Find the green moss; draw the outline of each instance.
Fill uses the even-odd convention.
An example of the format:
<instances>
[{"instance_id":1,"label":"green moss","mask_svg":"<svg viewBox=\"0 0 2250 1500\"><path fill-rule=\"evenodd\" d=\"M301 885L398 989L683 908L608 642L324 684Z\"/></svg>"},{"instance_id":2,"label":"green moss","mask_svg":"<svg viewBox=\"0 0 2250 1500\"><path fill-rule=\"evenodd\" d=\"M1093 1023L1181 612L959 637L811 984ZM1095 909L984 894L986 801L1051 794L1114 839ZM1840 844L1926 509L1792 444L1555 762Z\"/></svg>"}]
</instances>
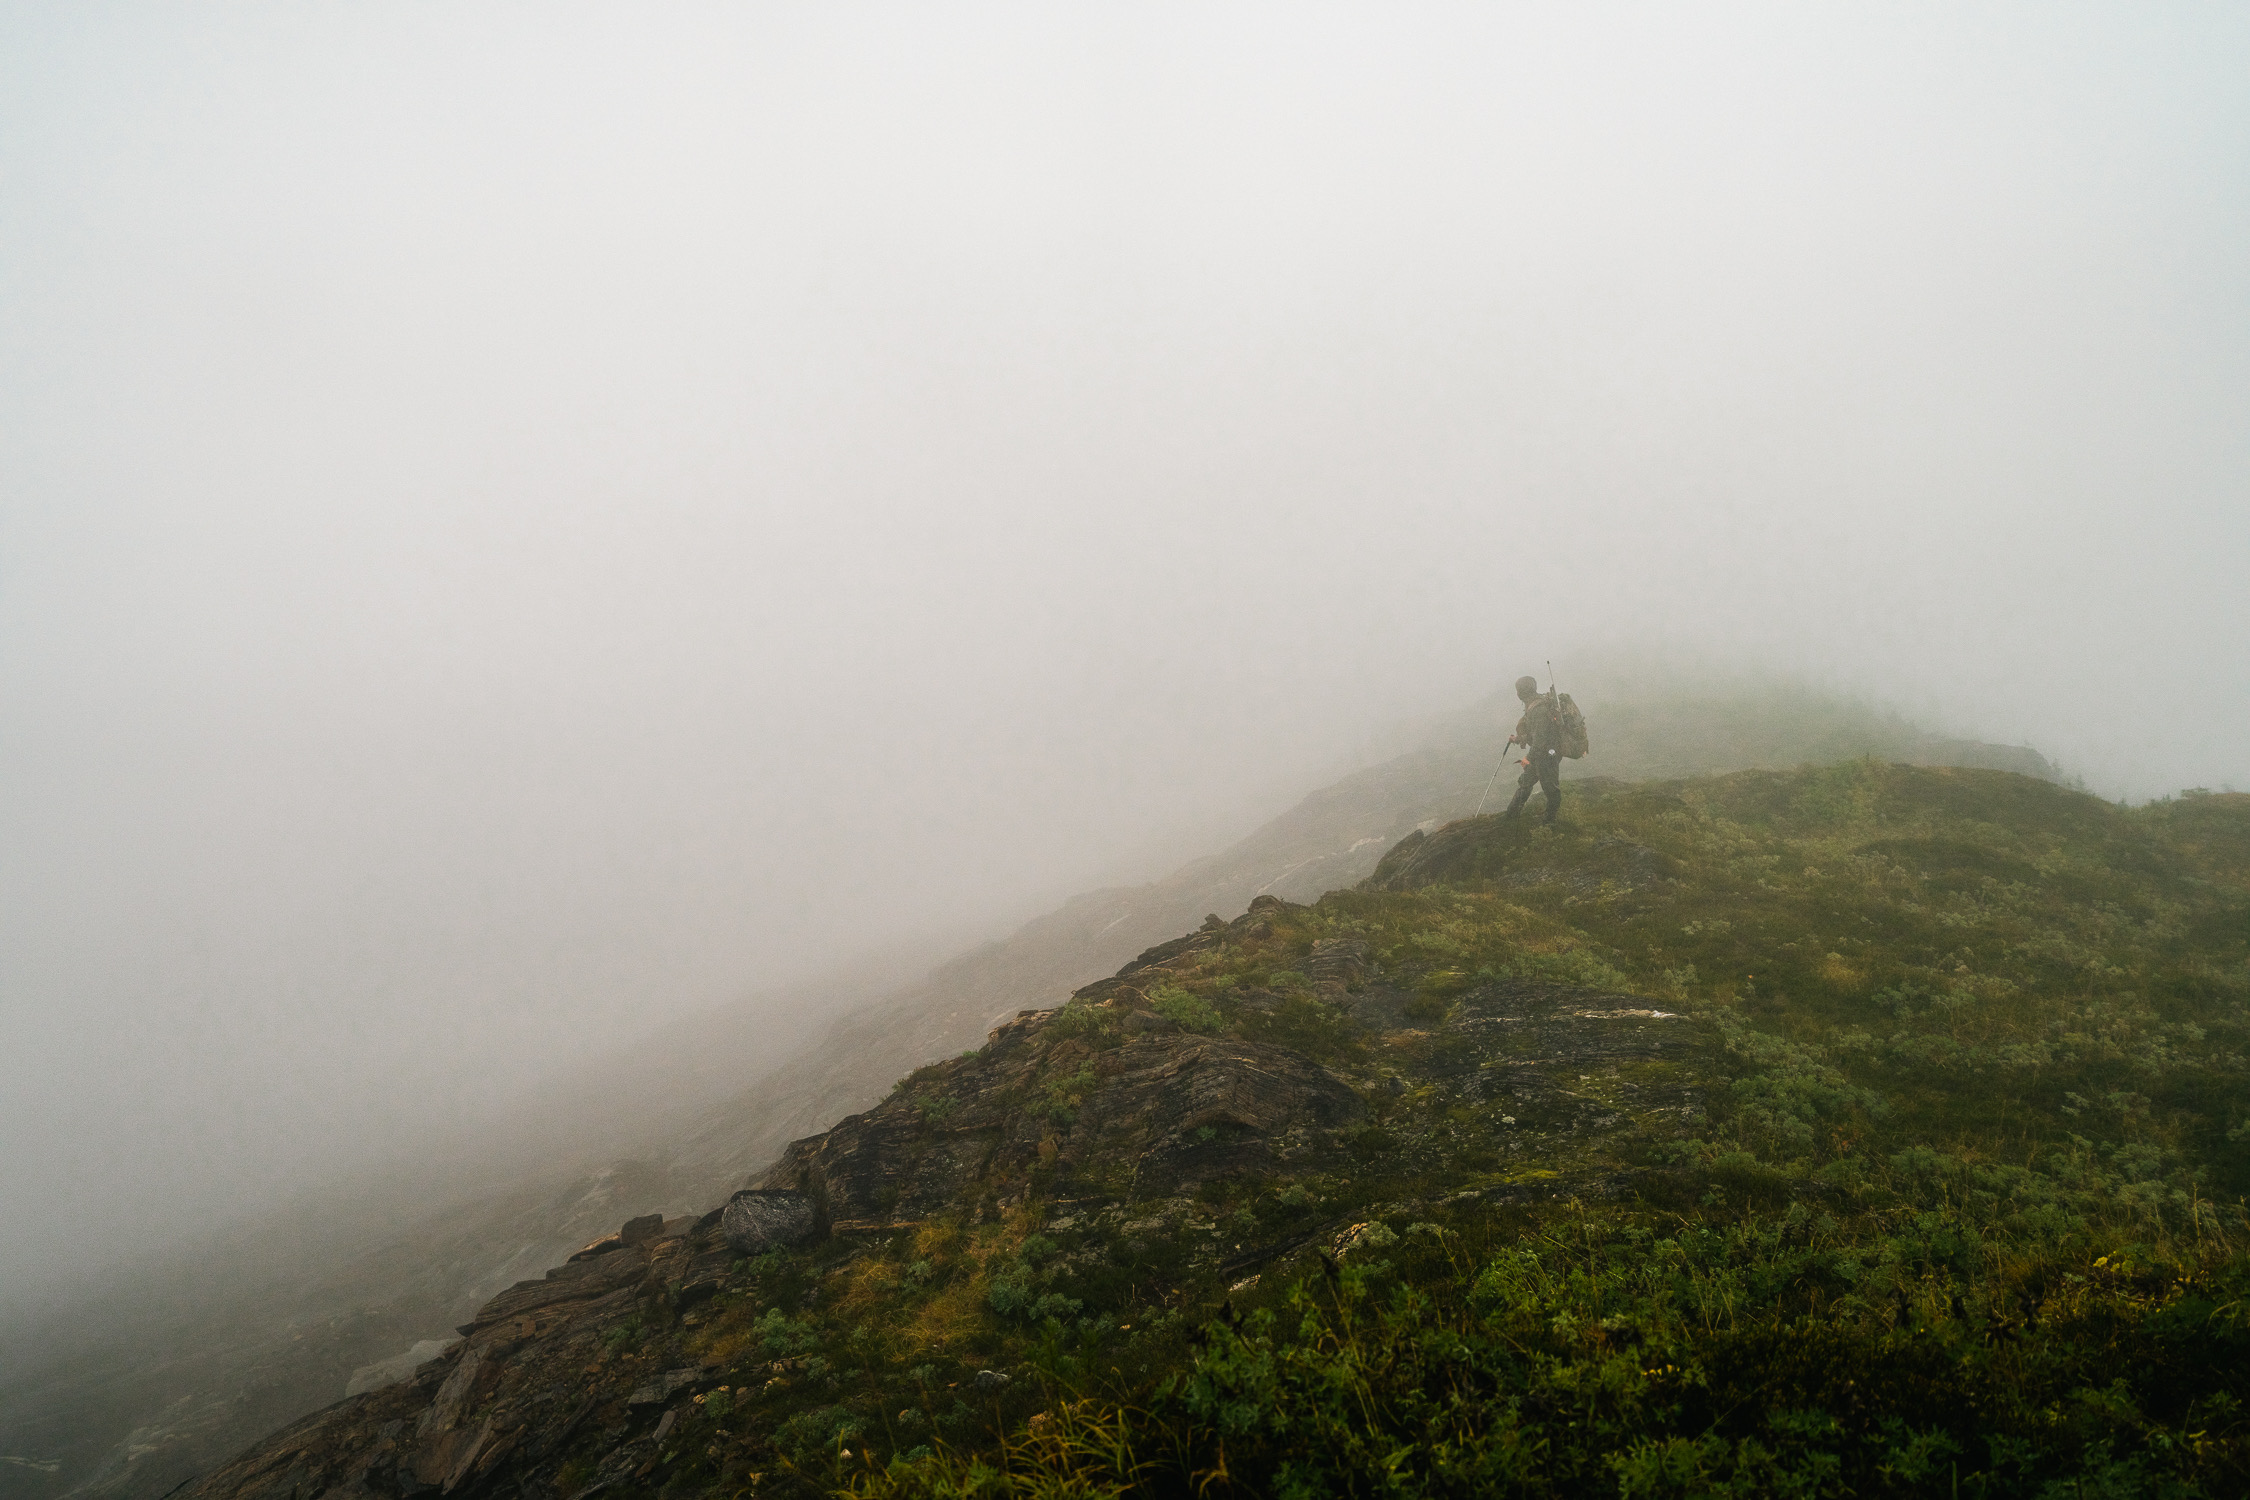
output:
<instances>
[{"instance_id":1,"label":"green moss","mask_svg":"<svg viewBox=\"0 0 2250 1500\"><path fill-rule=\"evenodd\" d=\"M1189 1032L1216 1032L1223 1025L1219 1013L1201 997L1177 986L1160 983L1149 992L1150 1002L1158 1013Z\"/></svg>"}]
</instances>

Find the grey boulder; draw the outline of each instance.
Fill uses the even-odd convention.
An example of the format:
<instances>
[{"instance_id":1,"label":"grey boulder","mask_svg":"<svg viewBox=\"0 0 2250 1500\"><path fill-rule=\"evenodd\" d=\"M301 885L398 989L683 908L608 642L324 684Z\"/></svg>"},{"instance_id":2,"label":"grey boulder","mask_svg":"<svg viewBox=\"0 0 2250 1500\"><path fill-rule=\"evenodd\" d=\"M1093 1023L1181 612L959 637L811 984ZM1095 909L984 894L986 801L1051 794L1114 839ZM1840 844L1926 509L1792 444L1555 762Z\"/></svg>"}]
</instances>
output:
<instances>
[{"instance_id":1,"label":"grey boulder","mask_svg":"<svg viewBox=\"0 0 2250 1500\"><path fill-rule=\"evenodd\" d=\"M756 1255L771 1249L799 1244L818 1235L818 1217L814 1202L804 1194L787 1189L746 1189L734 1194L721 1213L720 1228L728 1246L741 1255Z\"/></svg>"}]
</instances>

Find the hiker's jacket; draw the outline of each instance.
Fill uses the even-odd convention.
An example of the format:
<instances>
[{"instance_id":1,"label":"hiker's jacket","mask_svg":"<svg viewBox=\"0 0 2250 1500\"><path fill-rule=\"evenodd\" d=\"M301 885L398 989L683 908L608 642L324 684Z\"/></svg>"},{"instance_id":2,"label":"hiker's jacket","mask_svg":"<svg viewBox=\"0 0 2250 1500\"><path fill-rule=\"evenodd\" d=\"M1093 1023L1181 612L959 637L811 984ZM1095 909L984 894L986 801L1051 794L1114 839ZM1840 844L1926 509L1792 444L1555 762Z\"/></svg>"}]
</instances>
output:
<instances>
[{"instance_id":1,"label":"hiker's jacket","mask_svg":"<svg viewBox=\"0 0 2250 1500\"><path fill-rule=\"evenodd\" d=\"M1561 741L1561 721L1559 707L1551 693L1531 698L1514 732L1515 738L1535 752L1558 751Z\"/></svg>"}]
</instances>

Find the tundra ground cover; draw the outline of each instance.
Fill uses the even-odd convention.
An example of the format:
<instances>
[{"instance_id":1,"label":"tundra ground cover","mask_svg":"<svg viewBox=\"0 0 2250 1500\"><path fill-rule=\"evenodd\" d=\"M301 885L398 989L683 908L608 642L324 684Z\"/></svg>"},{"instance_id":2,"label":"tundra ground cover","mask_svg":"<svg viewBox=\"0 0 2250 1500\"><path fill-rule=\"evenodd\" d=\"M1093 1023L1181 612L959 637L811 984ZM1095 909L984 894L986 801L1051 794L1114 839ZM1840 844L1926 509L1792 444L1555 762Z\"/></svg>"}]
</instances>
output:
<instances>
[{"instance_id":1,"label":"tundra ground cover","mask_svg":"<svg viewBox=\"0 0 2250 1500\"><path fill-rule=\"evenodd\" d=\"M1210 925L1024 1030L1030 1060L1002 1092L1033 1153L1017 1171L997 1143L974 1187L922 1219L767 1258L667 1338L738 1374L720 1416L690 1414L663 1463L617 1493L843 1488L864 1495L1226 1494L2233 1495L2250 1490L2250 1222L2250 797L2192 797L2131 811L2015 775L1860 763L1664 784L1583 786L1557 829L1478 819L1404 841L1363 888ZM1092 1151L1119 1060L1148 1028L1290 1050L1347 1082L1363 1105L1348 1123L1257 1138L1220 1112L1125 1159ZM919 1071L896 1099L933 1141L969 1128L952 1101L986 1075L973 1057Z\"/></svg>"}]
</instances>

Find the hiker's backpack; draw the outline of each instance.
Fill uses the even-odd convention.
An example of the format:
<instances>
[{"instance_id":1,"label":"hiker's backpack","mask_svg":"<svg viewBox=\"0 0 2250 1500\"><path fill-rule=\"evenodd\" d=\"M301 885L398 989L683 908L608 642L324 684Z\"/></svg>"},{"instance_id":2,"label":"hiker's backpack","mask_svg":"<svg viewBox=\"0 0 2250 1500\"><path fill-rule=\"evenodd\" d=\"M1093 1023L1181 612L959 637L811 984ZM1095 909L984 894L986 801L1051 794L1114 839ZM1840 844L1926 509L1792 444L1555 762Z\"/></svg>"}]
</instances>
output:
<instances>
[{"instance_id":1,"label":"hiker's backpack","mask_svg":"<svg viewBox=\"0 0 2250 1500\"><path fill-rule=\"evenodd\" d=\"M1590 746L1585 718L1571 696L1561 693L1558 697L1559 738L1558 748L1562 757L1575 759L1583 757L1589 753Z\"/></svg>"}]
</instances>

